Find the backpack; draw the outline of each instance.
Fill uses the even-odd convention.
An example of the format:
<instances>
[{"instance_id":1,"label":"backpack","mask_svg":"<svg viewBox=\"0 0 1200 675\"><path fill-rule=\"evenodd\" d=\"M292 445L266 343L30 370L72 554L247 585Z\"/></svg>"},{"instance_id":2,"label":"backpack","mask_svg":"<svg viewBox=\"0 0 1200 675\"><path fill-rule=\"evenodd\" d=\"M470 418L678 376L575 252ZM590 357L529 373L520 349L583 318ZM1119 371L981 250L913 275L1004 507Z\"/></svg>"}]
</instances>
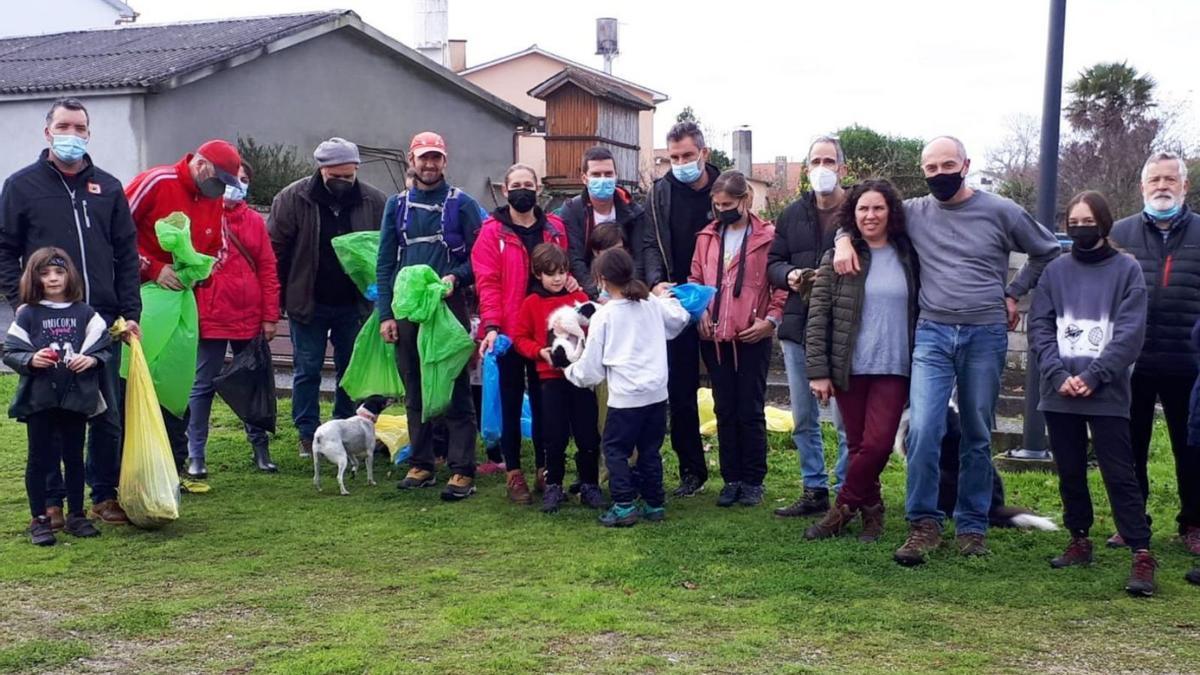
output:
<instances>
[{"instance_id":1,"label":"backpack","mask_svg":"<svg viewBox=\"0 0 1200 675\"><path fill-rule=\"evenodd\" d=\"M412 200L413 192L400 195L395 225L397 231L401 256L407 246L414 243L440 243L445 247L448 258L460 261L466 260L468 255L465 237L462 232L459 222L459 199L462 192L456 187L451 187L445 201L439 205L417 203ZM428 236L408 238L407 232L415 213L409 209L417 209L441 213L440 227L437 233Z\"/></svg>"}]
</instances>

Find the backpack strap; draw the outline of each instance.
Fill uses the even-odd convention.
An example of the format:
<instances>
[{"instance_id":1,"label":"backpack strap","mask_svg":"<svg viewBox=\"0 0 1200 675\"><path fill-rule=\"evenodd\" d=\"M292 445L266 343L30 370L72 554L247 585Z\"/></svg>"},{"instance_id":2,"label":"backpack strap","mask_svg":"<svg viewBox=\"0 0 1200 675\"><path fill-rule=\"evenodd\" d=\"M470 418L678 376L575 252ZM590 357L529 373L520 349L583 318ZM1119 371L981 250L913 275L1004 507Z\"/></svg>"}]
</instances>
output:
<instances>
[{"instance_id":1,"label":"backpack strap","mask_svg":"<svg viewBox=\"0 0 1200 675\"><path fill-rule=\"evenodd\" d=\"M397 211L396 229L401 250L414 243L436 243L445 246L448 256L466 258L466 241L459 224L459 198L462 193L457 187L451 187L443 204L425 204L414 201L411 189L407 195L401 195ZM439 213L440 229L432 235L420 237L409 237L407 232L415 215L415 210Z\"/></svg>"}]
</instances>

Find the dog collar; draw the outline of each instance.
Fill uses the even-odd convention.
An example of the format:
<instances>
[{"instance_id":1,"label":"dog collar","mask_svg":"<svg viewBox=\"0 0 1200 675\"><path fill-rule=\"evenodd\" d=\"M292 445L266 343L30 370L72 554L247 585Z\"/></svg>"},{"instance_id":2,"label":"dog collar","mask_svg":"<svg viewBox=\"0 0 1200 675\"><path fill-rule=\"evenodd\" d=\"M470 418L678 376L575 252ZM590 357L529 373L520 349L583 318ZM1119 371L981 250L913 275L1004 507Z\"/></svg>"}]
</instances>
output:
<instances>
[{"instance_id":1,"label":"dog collar","mask_svg":"<svg viewBox=\"0 0 1200 675\"><path fill-rule=\"evenodd\" d=\"M372 422L377 422L377 415L364 408L360 407L356 412L357 416Z\"/></svg>"}]
</instances>

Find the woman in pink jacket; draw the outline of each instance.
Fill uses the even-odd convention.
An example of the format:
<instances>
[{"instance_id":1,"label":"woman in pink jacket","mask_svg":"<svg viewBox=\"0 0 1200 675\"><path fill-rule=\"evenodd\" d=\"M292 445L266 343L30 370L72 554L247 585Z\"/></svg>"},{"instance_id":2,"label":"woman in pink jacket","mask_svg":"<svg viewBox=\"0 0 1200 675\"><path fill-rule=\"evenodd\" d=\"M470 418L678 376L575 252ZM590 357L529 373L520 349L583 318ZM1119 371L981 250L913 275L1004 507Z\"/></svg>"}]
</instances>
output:
<instances>
[{"instance_id":1,"label":"woman in pink jacket","mask_svg":"<svg viewBox=\"0 0 1200 675\"><path fill-rule=\"evenodd\" d=\"M540 243L551 242L567 250L566 227L556 215L545 213L537 204L539 184L536 172L528 166L515 163L505 174L503 192L508 204L495 210L483 224L471 252L472 267L475 275L483 337L480 348L480 354L488 353L500 332L512 338L516 330L518 309L536 282L530 266L530 252ZM523 398L527 387L529 392L537 487L544 488L545 459L539 415L541 399L536 364L510 349L499 361L502 416L501 448L507 470L507 486L509 499L518 504L532 504L532 497L521 467L521 442L520 421ZM579 288L578 283L569 276L566 290L573 292Z\"/></svg>"},{"instance_id":2,"label":"woman in pink jacket","mask_svg":"<svg viewBox=\"0 0 1200 675\"><path fill-rule=\"evenodd\" d=\"M279 297L280 291L275 258L263 218L244 202L252 176L252 168L243 161L238 177L243 187L226 189L223 216L223 242L209 282L196 287L200 336L197 355L197 373L189 401L188 454L187 475L192 479L203 480L208 477L205 460L211 407L214 391L213 380L224 366L227 346L237 355L260 333L269 340L274 338L280 312ZM253 449L254 462L259 470L269 472L277 471L269 456L267 431L245 424L246 435Z\"/></svg>"},{"instance_id":3,"label":"woman in pink jacket","mask_svg":"<svg viewBox=\"0 0 1200 675\"><path fill-rule=\"evenodd\" d=\"M754 507L763 500L763 481L767 472L767 440L764 410L766 383L773 336L781 320L787 292L772 288L767 277L768 252L775 235L774 226L751 213L752 191L743 173L731 170L723 173L714 181L711 196L715 220L698 233L689 281L718 289L700 322L701 354L711 381L718 432L720 468L724 484L716 504L725 508L736 503Z\"/></svg>"}]
</instances>

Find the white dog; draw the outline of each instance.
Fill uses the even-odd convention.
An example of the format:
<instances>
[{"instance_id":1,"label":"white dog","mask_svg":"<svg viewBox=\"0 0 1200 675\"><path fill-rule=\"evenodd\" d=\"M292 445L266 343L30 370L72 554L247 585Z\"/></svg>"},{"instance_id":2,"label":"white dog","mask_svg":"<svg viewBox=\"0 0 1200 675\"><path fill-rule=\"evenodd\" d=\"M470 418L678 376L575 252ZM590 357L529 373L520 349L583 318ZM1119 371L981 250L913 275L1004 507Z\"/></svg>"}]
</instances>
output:
<instances>
[{"instance_id":1,"label":"white dog","mask_svg":"<svg viewBox=\"0 0 1200 675\"><path fill-rule=\"evenodd\" d=\"M587 302L573 306L563 306L553 311L548 318L548 328L550 335L550 348L553 353L560 350L567 361L574 363L582 356L585 340L585 334L583 329L587 326L590 318L596 310L594 303Z\"/></svg>"},{"instance_id":2,"label":"white dog","mask_svg":"<svg viewBox=\"0 0 1200 675\"><path fill-rule=\"evenodd\" d=\"M356 476L360 460L365 459L369 485L376 485L373 475L374 454L376 445L375 424L379 414L388 406L388 400L381 396L371 396L358 408L356 416L342 420L331 420L319 426L314 435L312 449L314 472L314 486L320 492L320 460L322 456L338 466L337 476L341 495L350 495L344 484L344 473L349 465L352 477Z\"/></svg>"}]
</instances>

